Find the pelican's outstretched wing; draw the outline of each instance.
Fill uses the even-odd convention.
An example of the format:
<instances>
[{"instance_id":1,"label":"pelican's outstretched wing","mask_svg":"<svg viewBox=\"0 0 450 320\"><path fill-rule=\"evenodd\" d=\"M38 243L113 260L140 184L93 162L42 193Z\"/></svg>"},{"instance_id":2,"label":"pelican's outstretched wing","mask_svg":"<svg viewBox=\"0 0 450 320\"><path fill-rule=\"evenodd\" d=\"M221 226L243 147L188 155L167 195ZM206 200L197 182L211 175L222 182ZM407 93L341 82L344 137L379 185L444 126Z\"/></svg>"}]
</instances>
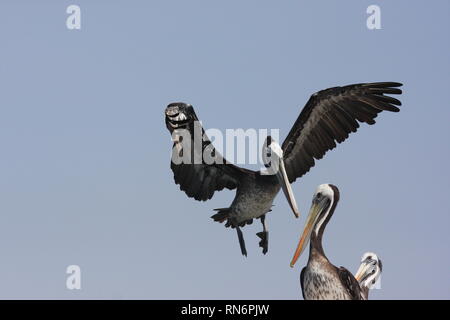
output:
<instances>
[{"instance_id":1,"label":"pelican's outstretched wing","mask_svg":"<svg viewBox=\"0 0 450 320\"><path fill-rule=\"evenodd\" d=\"M171 163L171 168L174 174L175 183L179 185L181 190L194 199L205 201L212 198L214 192L227 188L231 190L236 188L239 184L240 179L242 175L256 173L253 171L238 167L226 161L219 152L216 151L211 142L207 137L191 105L180 103L170 103L165 111L165 119L166 125L171 134L174 141L173 148L173 155ZM173 163L174 156L181 159L189 150L185 150L186 146L190 146L190 162L185 163ZM191 140L189 144L183 143L185 137ZM207 155L206 159L203 155Z\"/></svg>"},{"instance_id":2,"label":"pelican's outstretched wing","mask_svg":"<svg viewBox=\"0 0 450 320\"><path fill-rule=\"evenodd\" d=\"M326 89L313 94L303 109L282 145L286 170L291 183L309 171L315 164L315 159L321 159L327 151L336 147L336 142L341 143L348 137L351 132L356 132L360 122L364 122L370 125L374 124L377 116L382 110L395 112L399 112L400 101L385 94L401 94L402 90L398 89L403 84L394 82L380 82L376 83L364 83Z\"/></svg>"}]
</instances>

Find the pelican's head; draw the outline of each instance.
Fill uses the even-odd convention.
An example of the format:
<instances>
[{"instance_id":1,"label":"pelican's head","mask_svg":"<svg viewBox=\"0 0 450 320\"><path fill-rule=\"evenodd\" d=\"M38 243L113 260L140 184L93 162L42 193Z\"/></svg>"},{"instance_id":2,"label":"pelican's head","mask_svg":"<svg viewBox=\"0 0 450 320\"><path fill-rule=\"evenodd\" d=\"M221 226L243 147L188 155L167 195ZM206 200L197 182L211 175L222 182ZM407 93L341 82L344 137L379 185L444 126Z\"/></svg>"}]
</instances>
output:
<instances>
[{"instance_id":1,"label":"pelican's head","mask_svg":"<svg viewBox=\"0 0 450 320\"><path fill-rule=\"evenodd\" d=\"M294 214L298 219L299 213L295 198L293 194L292 190L285 168L283 158L283 151L279 144L270 136L268 136L265 141L262 150L262 158L264 165L267 169L264 174L274 175L275 174L287 199L290 206Z\"/></svg>"},{"instance_id":2,"label":"pelican's head","mask_svg":"<svg viewBox=\"0 0 450 320\"><path fill-rule=\"evenodd\" d=\"M366 287L371 290L379 278L381 274L382 270L382 263L376 254L371 252L368 252L363 255L361 259L361 263L359 268L355 275L356 280L359 282L361 287Z\"/></svg>"},{"instance_id":3,"label":"pelican's head","mask_svg":"<svg viewBox=\"0 0 450 320\"><path fill-rule=\"evenodd\" d=\"M277 142L271 136L267 136L267 137L263 145L262 152L262 158L264 166L267 168L267 174L276 174L280 168L279 166L280 162L283 158L283 152L281 148Z\"/></svg>"},{"instance_id":4,"label":"pelican's head","mask_svg":"<svg viewBox=\"0 0 450 320\"><path fill-rule=\"evenodd\" d=\"M331 210L339 200L339 191L337 187L331 184L323 184L318 186L314 194L309 214L301 237L290 265L292 268L303 252L309 242L312 232L317 236L322 234L325 226L331 217L334 210Z\"/></svg>"}]
</instances>

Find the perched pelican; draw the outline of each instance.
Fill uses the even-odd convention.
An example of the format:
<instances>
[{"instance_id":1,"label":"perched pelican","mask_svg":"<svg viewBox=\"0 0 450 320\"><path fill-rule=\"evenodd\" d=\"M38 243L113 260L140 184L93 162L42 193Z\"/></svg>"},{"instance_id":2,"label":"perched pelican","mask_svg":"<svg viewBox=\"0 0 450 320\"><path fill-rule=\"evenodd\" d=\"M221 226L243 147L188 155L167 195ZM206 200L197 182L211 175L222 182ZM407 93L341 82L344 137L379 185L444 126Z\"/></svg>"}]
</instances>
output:
<instances>
[{"instance_id":1,"label":"perched pelican","mask_svg":"<svg viewBox=\"0 0 450 320\"><path fill-rule=\"evenodd\" d=\"M211 142L206 136L191 105L180 102L169 104L165 111L165 123L172 136L173 143L171 168L174 174L174 180L187 195L197 200L205 201L212 198L215 192L226 188L231 190L237 189L235 198L229 207L217 209L218 213L210 217L219 222L226 222L225 226L236 228L242 254L247 255L244 239L240 227L251 224L255 218L260 218L264 230L256 234L261 238L260 244L265 255L268 249L268 231L264 216L270 211L275 197L281 188L282 189L295 216L299 215L296 203L291 190L290 184L310 170L315 165L315 159L321 159L327 151L335 148L337 143L343 142L351 132L356 132L360 121L373 125L379 112L384 111L398 112L402 102L385 94L401 94L400 83L392 82L380 82L378 83L364 83L326 89L312 95L298 117L281 147L269 135L266 139L262 152L265 166L268 170L254 171L238 167L224 159L220 153L216 151ZM192 162L173 163L174 156L183 157L189 154ZM215 161L207 161L202 157L206 152ZM199 163L192 160L200 156ZM186 138L186 131L191 134ZM190 149L186 150L188 144Z\"/></svg>"},{"instance_id":2,"label":"perched pelican","mask_svg":"<svg viewBox=\"0 0 450 320\"><path fill-rule=\"evenodd\" d=\"M361 300L360 286L358 282L352 274L344 267L336 267L329 261L324 252L322 245L322 238L326 226L333 214L340 197L338 188L330 184L322 184L317 189L313 197L311 209L303 232L291 263L292 268L304 250L308 242L310 242L310 248L307 266L302 269L300 277L300 282L303 296L305 300Z\"/></svg>"},{"instance_id":3,"label":"perched pelican","mask_svg":"<svg viewBox=\"0 0 450 320\"><path fill-rule=\"evenodd\" d=\"M368 252L363 255L361 259L361 263L359 268L355 275L356 280L359 282L361 290L361 295L364 300L368 299L369 290L373 288L375 284L378 280L381 275L382 269L382 263L376 254L371 252Z\"/></svg>"}]
</instances>

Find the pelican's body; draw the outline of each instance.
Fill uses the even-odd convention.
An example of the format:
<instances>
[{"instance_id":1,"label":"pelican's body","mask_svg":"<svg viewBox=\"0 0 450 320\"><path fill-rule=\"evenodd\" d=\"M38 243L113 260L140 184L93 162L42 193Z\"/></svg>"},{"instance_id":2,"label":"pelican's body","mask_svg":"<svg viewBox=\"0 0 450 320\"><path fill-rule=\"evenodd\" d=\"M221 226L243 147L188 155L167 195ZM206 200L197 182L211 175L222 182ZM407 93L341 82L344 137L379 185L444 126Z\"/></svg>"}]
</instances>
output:
<instances>
[{"instance_id":1,"label":"pelican's body","mask_svg":"<svg viewBox=\"0 0 450 320\"><path fill-rule=\"evenodd\" d=\"M237 190L236 195L230 207L228 208L214 209L219 212L211 217L216 221L221 222L226 221L225 227L236 228L241 249L242 255L247 255L244 239L240 228L247 224L251 224L255 218L260 218L263 225L263 231L256 234L261 238L260 245L263 249L264 255L267 251L268 245L268 232L265 220L265 214L271 211L274 199L282 187L274 175L263 175L257 172L253 175L250 175L242 179L240 186Z\"/></svg>"},{"instance_id":2,"label":"pelican's body","mask_svg":"<svg viewBox=\"0 0 450 320\"><path fill-rule=\"evenodd\" d=\"M217 222L226 222L225 226L237 229L242 254L246 255L245 243L240 227L252 223L253 219L260 218L263 225L263 231L257 234L261 239L260 245L266 254L268 247L268 232L265 222L265 216L271 209L274 199L278 193L282 189L294 214L298 217L299 214L290 184L308 172L317 159L321 159L326 152L345 140L351 132L356 132L360 122L374 125L376 116L383 110L397 112L400 101L385 94L401 94L400 83L391 82L365 83L327 89L313 94L303 109L281 147L269 136L265 141L262 152L266 171L254 171L238 167L230 163L217 152L206 135L192 106L181 102L169 104L165 111L165 121L174 141L171 166L175 182L188 196L201 201L205 201L212 198L215 192L226 188L232 190L236 189L236 195L230 207L215 209L219 212L211 217ZM213 161L204 160L205 154ZM197 163L194 159L200 159Z\"/></svg>"},{"instance_id":3,"label":"pelican's body","mask_svg":"<svg viewBox=\"0 0 450 320\"><path fill-rule=\"evenodd\" d=\"M226 212L227 218L239 226L251 221L255 218L259 218L264 214L270 211L274 200L281 188L281 187L275 176L269 175L261 175L259 172L254 175L245 178L241 181L241 185L238 189L235 197L230 207L223 209L215 209L221 212Z\"/></svg>"},{"instance_id":4,"label":"pelican's body","mask_svg":"<svg viewBox=\"0 0 450 320\"><path fill-rule=\"evenodd\" d=\"M353 300L353 297L340 279L340 270L329 262L325 255L313 251L313 252L309 259L307 267L302 270L301 277L301 283L304 300Z\"/></svg>"},{"instance_id":5,"label":"pelican's body","mask_svg":"<svg viewBox=\"0 0 450 320\"><path fill-rule=\"evenodd\" d=\"M327 224L333 214L339 199L339 191L336 186L329 184L323 184L318 187L314 196L310 213L303 233L291 264L293 266L303 251L308 241L310 242L309 260L306 267L301 270L300 281L304 300L360 300L361 296L360 287L358 282L352 274L344 267L336 267L329 261L324 252L322 245L322 237Z\"/></svg>"}]
</instances>

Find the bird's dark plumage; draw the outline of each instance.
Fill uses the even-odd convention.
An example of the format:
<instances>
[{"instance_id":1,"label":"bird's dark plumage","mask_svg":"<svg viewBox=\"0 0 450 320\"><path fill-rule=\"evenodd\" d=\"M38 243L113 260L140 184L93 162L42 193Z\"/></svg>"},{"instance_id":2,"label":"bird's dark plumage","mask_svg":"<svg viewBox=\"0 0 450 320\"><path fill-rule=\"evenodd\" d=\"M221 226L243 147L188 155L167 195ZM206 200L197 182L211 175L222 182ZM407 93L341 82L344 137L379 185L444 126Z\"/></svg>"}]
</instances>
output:
<instances>
[{"instance_id":1,"label":"bird's dark plumage","mask_svg":"<svg viewBox=\"0 0 450 320\"><path fill-rule=\"evenodd\" d=\"M340 268L336 268L341 282L343 286L347 291L348 294L351 298L351 300L361 300L360 287L358 282L355 278L352 273L345 268L341 266Z\"/></svg>"},{"instance_id":2,"label":"bird's dark plumage","mask_svg":"<svg viewBox=\"0 0 450 320\"><path fill-rule=\"evenodd\" d=\"M194 131L194 127L199 120L192 106L182 103L172 103L167 107L165 121L167 127L171 134L177 129L185 129L190 133L191 147L192 145L190 158L193 162L196 156L201 161L197 163L184 163L176 164L171 161L171 168L174 174L175 183L179 185L181 190L194 199L204 201L211 199L215 191L219 191L225 188L232 190L236 189L243 174L253 174L253 171L238 167L226 161L218 151L214 147L210 140L206 136L203 128L199 126L197 132ZM206 152L213 155L215 159L211 164L206 163L202 156ZM186 152L176 147L181 145L181 141L174 141L173 146L173 152ZM198 145L193 142L195 138L197 139ZM195 134L198 134L197 138ZM203 136L205 137L202 141Z\"/></svg>"},{"instance_id":3,"label":"bird's dark plumage","mask_svg":"<svg viewBox=\"0 0 450 320\"><path fill-rule=\"evenodd\" d=\"M351 132L356 132L359 127L359 122L364 122L370 125L374 124L376 116L382 111L398 112L402 102L385 94L399 94L403 92L398 88L403 84L395 82L380 82L378 83L370 83L356 84L340 87L335 87L320 91L312 95L300 114L282 145L286 169L290 182L294 181L309 171L314 165L316 160L321 159L328 150L332 150L339 143L343 142Z\"/></svg>"}]
</instances>

